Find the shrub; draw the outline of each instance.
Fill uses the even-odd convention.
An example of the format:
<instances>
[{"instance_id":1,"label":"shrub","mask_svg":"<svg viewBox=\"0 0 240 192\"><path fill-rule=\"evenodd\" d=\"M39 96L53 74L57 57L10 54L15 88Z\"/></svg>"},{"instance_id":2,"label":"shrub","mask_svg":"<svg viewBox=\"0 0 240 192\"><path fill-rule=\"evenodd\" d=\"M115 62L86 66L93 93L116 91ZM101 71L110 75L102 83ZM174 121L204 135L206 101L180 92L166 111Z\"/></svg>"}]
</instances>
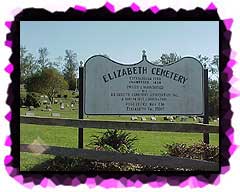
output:
<instances>
[{"instance_id":1,"label":"shrub","mask_svg":"<svg viewBox=\"0 0 240 192\"><path fill-rule=\"evenodd\" d=\"M135 137L131 137L131 133L128 133L124 131L120 130L111 130L107 129L106 133L105 131L102 136L95 135L91 136L90 146L94 146L96 149L97 150L112 151L124 153L136 153L136 149L134 147L134 142L138 139Z\"/></svg>"},{"instance_id":2,"label":"shrub","mask_svg":"<svg viewBox=\"0 0 240 192\"><path fill-rule=\"evenodd\" d=\"M27 93L26 99L25 101L25 105L28 106L34 106L34 108L40 107L41 104L39 98L38 94L34 93Z\"/></svg>"},{"instance_id":3,"label":"shrub","mask_svg":"<svg viewBox=\"0 0 240 192\"><path fill-rule=\"evenodd\" d=\"M157 166L151 167L140 164L126 163L115 162L107 161L91 160L84 159L80 157L72 157L56 156L54 159L48 160L44 162L33 167L30 171L82 171L133 171L159 171L174 170L172 169L167 169L163 167L159 166Z\"/></svg>"},{"instance_id":4,"label":"shrub","mask_svg":"<svg viewBox=\"0 0 240 192\"><path fill-rule=\"evenodd\" d=\"M26 92L20 92L20 106L21 108L24 104L25 105L26 96Z\"/></svg>"},{"instance_id":5,"label":"shrub","mask_svg":"<svg viewBox=\"0 0 240 192\"><path fill-rule=\"evenodd\" d=\"M178 157L195 159L211 161L218 162L219 160L219 147L217 146L213 146L208 144L202 143L196 143L192 145L187 146L189 145L182 143L176 143L172 144L168 144L164 146L167 150L166 155L174 156Z\"/></svg>"},{"instance_id":6,"label":"shrub","mask_svg":"<svg viewBox=\"0 0 240 192\"><path fill-rule=\"evenodd\" d=\"M24 98L20 96L20 107L22 107L25 103L25 98Z\"/></svg>"},{"instance_id":7,"label":"shrub","mask_svg":"<svg viewBox=\"0 0 240 192\"><path fill-rule=\"evenodd\" d=\"M67 99L68 95L66 94L65 93L64 98Z\"/></svg>"},{"instance_id":8,"label":"shrub","mask_svg":"<svg viewBox=\"0 0 240 192\"><path fill-rule=\"evenodd\" d=\"M25 105L26 96L23 96L21 93L20 95L20 106L21 108L24 104Z\"/></svg>"}]
</instances>

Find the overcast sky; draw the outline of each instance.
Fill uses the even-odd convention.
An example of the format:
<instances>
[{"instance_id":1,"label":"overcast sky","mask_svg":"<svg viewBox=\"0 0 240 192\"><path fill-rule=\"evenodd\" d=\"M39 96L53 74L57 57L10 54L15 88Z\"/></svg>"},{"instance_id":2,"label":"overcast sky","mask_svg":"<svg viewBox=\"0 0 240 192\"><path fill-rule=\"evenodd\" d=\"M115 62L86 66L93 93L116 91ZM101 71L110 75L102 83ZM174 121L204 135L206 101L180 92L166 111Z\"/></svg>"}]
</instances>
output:
<instances>
[{"instance_id":1,"label":"overcast sky","mask_svg":"<svg viewBox=\"0 0 240 192\"><path fill-rule=\"evenodd\" d=\"M37 56L37 52L40 47L47 47L49 52L49 57L53 59L59 56L64 56L66 49L71 49L76 52L78 56L78 60L86 61L90 57L97 54L106 54L112 59L118 62L127 63L136 63L140 61L142 57L142 50L145 49L148 60L153 61L159 58L162 53L166 53L175 52L183 57L186 56L191 56L195 57L199 54L205 55L212 58L214 55L219 55L219 33L218 22L214 21L127 21L73 21L22 21L20 27L20 42L21 46L25 46L30 52Z\"/></svg>"}]
</instances>

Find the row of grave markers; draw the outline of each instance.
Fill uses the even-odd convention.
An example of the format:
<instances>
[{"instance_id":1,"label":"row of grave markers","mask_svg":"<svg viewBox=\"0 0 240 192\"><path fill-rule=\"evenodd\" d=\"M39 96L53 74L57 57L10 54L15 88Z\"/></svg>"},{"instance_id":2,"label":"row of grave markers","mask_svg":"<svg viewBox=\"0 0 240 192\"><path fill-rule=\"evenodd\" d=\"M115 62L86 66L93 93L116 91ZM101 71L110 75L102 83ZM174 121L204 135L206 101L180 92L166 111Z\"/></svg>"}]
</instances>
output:
<instances>
[{"instance_id":1,"label":"row of grave markers","mask_svg":"<svg viewBox=\"0 0 240 192\"><path fill-rule=\"evenodd\" d=\"M29 117L35 116L35 113L33 112L29 112L29 111L24 114L27 116L31 116ZM61 116L60 113L51 113L51 116L54 117L60 117Z\"/></svg>"}]
</instances>

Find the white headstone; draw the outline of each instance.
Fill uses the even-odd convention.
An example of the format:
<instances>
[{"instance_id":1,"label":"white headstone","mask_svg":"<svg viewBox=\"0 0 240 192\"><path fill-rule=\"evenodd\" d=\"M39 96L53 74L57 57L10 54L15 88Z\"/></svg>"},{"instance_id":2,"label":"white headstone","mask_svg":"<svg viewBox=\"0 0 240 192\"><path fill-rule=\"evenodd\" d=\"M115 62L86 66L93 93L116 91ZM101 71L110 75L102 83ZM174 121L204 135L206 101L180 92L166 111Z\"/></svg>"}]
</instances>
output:
<instances>
[{"instance_id":1,"label":"white headstone","mask_svg":"<svg viewBox=\"0 0 240 192\"><path fill-rule=\"evenodd\" d=\"M141 121L146 121L146 118L145 117L141 117Z\"/></svg>"},{"instance_id":2,"label":"white headstone","mask_svg":"<svg viewBox=\"0 0 240 192\"><path fill-rule=\"evenodd\" d=\"M64 108L64 103L61 103L60 109L63 110Z\"/></svg>"},{"instance_id":3,"label":"white headstone","mask_svg":"<svg viewBox=\"0 0 240 192\"><path fill-rule=\"evenodd\" d=\"M133 116L132 115L131 120L137 120L139 119L135 116Z\"/></svg>"},{"instance_id":4,"label":"white headstone","mask_svg":"<svg viewBox=\"0 0 240 192\"><path fill-rule=\"evenodd\" d=\"M193 121L197 121L197 117L193 116L192 119L193 117Z\"/></svg>"},{"instance_id":5,"label":"white headstone","mask_svg":"<svg viewBox=\"0 0 240 192\"><path fill-rule=\"evenodd\" d=\"M51 116L54 117L60 117L60 113L52 113Z\"/></svg>"},{"instance_id":6,"label":"white headstone","mask_svg":"<svg viewBox=\"0 0 240 192\"><path fill-rule=\"evenodd\" d=\"M34 116L36 115L32 112L26 112L26 116Z\"/></svg>"},{"instance_id":7,"label":"white headstone","mask_svg":"<svg viewBox=\"0 0 240 192\"><path fill-rule=\"evenodd\" d=\"M203 123L203 118L199 117L198 116L198 121L199 123Z\"/></svg>"},{"instance_id":8,"label":"white headstone","mask_svg":"<svg viewBox=\"0 0 240 192\"><path fill-rule=\"evenodd\" d=\"M152 116L151 115L151 120L154 121L156 121L156 117Z\"/></svg>"}]
</instances>

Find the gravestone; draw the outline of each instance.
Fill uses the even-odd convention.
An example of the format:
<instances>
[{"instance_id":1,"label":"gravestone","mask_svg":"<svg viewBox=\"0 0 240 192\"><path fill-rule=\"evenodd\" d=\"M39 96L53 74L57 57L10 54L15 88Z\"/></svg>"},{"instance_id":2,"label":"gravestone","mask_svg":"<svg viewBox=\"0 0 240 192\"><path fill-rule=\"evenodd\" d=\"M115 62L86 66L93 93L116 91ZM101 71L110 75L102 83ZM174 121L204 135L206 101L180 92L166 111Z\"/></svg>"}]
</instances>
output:
<instances>
[{"instance_id":1,"label":"gravestone","mask_svg":"<svg viewBox=\"0 0 240 192\"><path fill-rule=\"evenodd\" d=\"M152 116L151 117L150 119L153 121L156 121L156 117Z\"/></svg>"},{"instance_id":2,"label":"gravestone","mask_svg":"<svg viewBox=\"0 0 240 192\"><path fill-rule=\"evenodd\" d=\"M26 112L26 116L34 116L36 115L32 112Z\"/></svg>"},{"instance_id":3,"label":"gravestone","mask_svg":"<svg viewBox=\"0 0 240 192\"><path fill-rule=\"evenodd\" d=\"M60 117L60 113L52 113L51 116L54 117Z\"/></svg>"},{"instance_id":4,"label":"gravestone","mask_svg":"<svg viewBox=\"0 0 240 192\"><path fill-rule=\"evenodd\" d=\"M194 116L192 117L193 121L197 121L197 117Z\"/></svg>"},{"instance_id":5,"label":"gravestone","mask_svg":"<svg viewBox=\"0 0 240 192\"><path fill-rule=\"evenodd\" d=\"M180 118L181 123L182 122L186 122L187 118L188 117L182 116Z\"/></svg>"},{"instance_id":6,"label":"gravestone","mask_svg":"<svg viewBox=\"0 0 240 192\"><path fill-rule=\"evenodd\" d=\"M46 107L46 111L47 111L51 112L52 110L52 109L51 105L47 104Z\"/></svg>"},{"instance_id":7,"label":"gravestone","mask_svg":"<svg viewBox=\"0 0 240 192\"><path fill-rule=\"evenodd\" d=\"M198 123L203 123L203 119L204 118L198 117Z\"/></svg>"},{"instance_id":8,"label":"gravestone","mask_svg":"<svg viewBox=\"0 0 240 192\"><path fill-rule=\"evenodd\" d=\"M168 116L168 120L171 122L174 122L175 121L173 116Z\"/></svg>"},{"instance_id":9,"label":"gravestone","mask_svg":"<svg viewBox=\"0 0 240 192\"><path fill-rule=\"evenodd\" d=\"M145 117L141 117L141 121L146 121L146 118Z\"/></svg>"},{"instance_id":10,"label":"gravestone","mask_svg":"<svg viewBox=\"0 0 240 192\"><path fill-rule=\"evenodd\" d=\"M60 108L62 110L64 110L65 106L64 108L64 103L61 103Z\"/></svg>"},{"instance_id":11,"label":"gravestone","mask_svg":"<svg viewBox=\"0 0 240 192\"><path fill-rule=\"evenodd\" d=\"M139 119L135 116L133 116L132 115L131 120L137 120Z\"/></svg>"}]
</instances>

